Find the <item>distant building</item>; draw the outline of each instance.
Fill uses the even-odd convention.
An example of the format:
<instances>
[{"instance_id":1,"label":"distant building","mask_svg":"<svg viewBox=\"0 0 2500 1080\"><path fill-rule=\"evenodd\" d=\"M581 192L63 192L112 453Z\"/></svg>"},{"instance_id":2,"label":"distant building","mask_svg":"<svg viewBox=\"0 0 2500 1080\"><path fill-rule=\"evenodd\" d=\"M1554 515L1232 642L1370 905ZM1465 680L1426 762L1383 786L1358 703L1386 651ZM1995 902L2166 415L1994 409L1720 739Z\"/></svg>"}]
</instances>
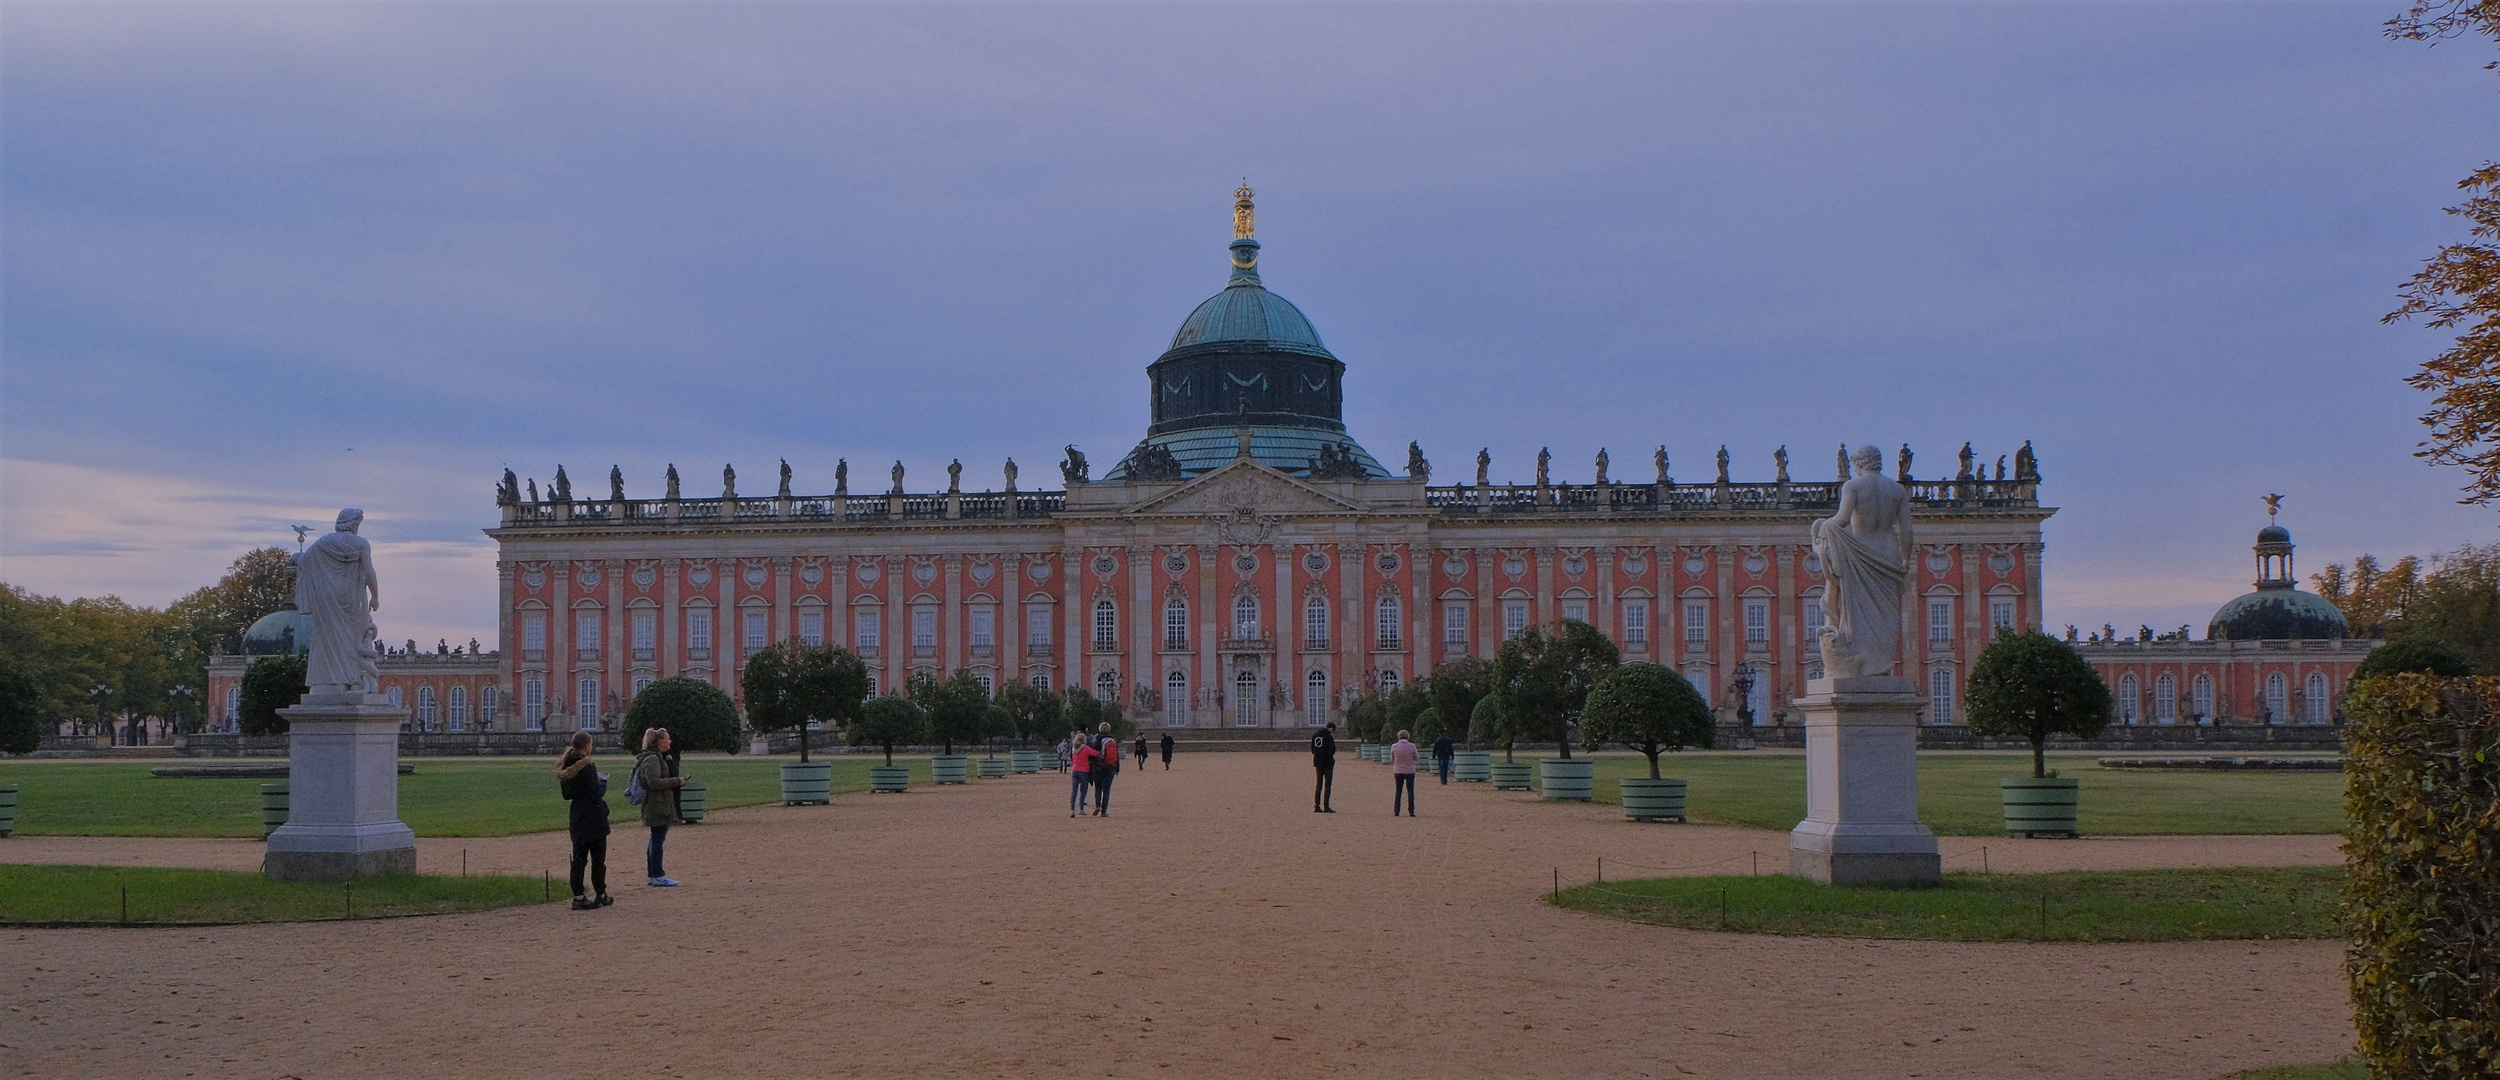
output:
<instances>
[{"instance_id":1,"label":"distant building","mask_svg":"<svg viewBox=\"0 0 2500 1080\"><path fill-rule=\"evenodd\" d=\"M2205 640L2192 639L2185 628L2158 635L2144 628L2132 639L2121 640L2107 627L2077 645L2113 691L2116 724L2325 724L2341 721L2343 693L2355 667L2378 642L2349 638L2345 616L2326 598L2298 589L2289 531L2269 521L2254 545L2257 574L2254 591L2225 603L2212 617Z\"/></svg>"},{"instance_id":2,"label":"distant building","mask_svg":"<svg viewBox=\"0 0 2500 1080\"><path fill-rule=\"evenodd\" d=\"M459 733L513 730L500 656L473 643L465 650L440 642L434 652L423 652L410 642L397 649L386 649L378 662L380 691L411 711L403 730L430 733ZM241 653L214 656L209 663L210 695L206 725L211 732L234 732L239 714L242 676L251 663L272 656L302 654L309 645L309 618L291 607L256 620L243 637Z\"/></svg>"}]
</instances>

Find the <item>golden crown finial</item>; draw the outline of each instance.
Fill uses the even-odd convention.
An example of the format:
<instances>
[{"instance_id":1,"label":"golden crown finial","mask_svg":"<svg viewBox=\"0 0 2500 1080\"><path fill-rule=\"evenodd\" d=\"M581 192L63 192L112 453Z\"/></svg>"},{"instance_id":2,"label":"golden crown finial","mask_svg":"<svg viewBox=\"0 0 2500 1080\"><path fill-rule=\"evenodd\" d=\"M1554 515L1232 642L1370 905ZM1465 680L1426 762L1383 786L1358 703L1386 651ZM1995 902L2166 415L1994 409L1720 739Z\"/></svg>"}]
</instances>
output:
<instances>
[{"instance_id":1,"label":"golden crown finial","mask_svg":"<svg viewBox=\"0 0 2500 1080\"><path fill-rule=\"evenodd\" d=\"M1253 190L1248 186L1245 178L1240 186L1236 190L1236 203L1234 212L1235 239L1251 238L1254 232L1254 217Z\"/></svg>"}]
</instances>

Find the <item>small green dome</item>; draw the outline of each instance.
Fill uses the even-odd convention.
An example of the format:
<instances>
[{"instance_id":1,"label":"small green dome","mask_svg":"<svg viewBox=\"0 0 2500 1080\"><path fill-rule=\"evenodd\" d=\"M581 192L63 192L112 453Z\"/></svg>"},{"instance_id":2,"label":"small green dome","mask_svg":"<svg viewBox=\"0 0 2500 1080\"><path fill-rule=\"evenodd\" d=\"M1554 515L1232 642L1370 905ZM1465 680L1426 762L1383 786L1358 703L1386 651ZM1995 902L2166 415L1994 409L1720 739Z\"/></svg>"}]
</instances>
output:
<instances>
[{"instance_id":1,"label":"small green dome","mask_svg":"<svg viewBox=\"0 0 2500 1080\"><path fill-rule=\"evenodd\" d=\"M2338 639L2348 636L2348 625L2342 613L2332 603L2319 595L2294 588L2264 588L2233 599L2218 609L2208 626L2209 639L2233 640Z\"/></svg>"},{"instance_id":2,"label":"small green dome","mask_svg":"<svg viewBox=\"0 0 2500 1080\"><path fill-rule=\"evenodd\" d=\"M243 635L242 650L245 656L302 655L308 653L311 621L305 613L290 607L266 615L255 622Z\"/></svg>"},{"instance_id":3,"label":"small green dome","mask_svg":"<svg viewBox=\"0 0 2500 1080\"><path fill-rule=\"evenodd\" d=\"M1233 244L1235 271L1226 288L1199 304L1178 328L1166 352L1204 345L1227 344L1256 345L1272 350L1332 357L1309 320L1293 303L1263 287L1255 268L1257 241L1242 238Z\"/></svg>"},{"instance_id":4,"label":"small green dome","mask_svg":"<svg viewBox=\"0 0 2500 1080\"><path fill-rule=\"evenodd\" d=\"M2261 530L2257 537L2257 544L2289 544L2292 540L2291 535L2286 528L2274 524L2270 524Z\"/></svg>"}]
</instances>

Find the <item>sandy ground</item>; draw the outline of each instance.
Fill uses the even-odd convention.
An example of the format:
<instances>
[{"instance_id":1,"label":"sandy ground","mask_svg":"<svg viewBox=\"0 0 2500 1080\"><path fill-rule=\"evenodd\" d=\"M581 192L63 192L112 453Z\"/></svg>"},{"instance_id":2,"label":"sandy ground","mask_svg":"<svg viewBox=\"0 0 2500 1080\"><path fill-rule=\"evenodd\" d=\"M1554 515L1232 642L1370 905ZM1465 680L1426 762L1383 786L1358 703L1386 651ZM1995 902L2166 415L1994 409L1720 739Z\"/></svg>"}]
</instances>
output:
<instances>
[{"instance_id":1,"label":"sandy ground","mask_svg":"<svg viewBox=\"0 0 2500 1080\"><path fill-rule=\"evenodd\" d=\"M1567 884L1606 874L1721 873L1784 867L1784 835L1754 830L1626 823L1614 807L1563 805L1426 779L1420 820L1389 817L1387 769L1345 757L1334 816L1308 813L1308 760L1281 754L1216 754L1122 773L1110 819L1067 819L1064 777L1048 774L891 796L843 795L833 807L730 810L670 837L671 891L641 885L639 827L617 830L616 907L584 914L556 905L430 919L183 930L0 932L0 1076L1139 1076L2108 1077L2209 1079L2241 1068L2336 1059L2352 1043L2334 943L2303 942L2101 946L1859 942L1697 932L1617 923L1540 904L1559 867ZM1944 840L1949 865L2015 870L2336 862L2332 837L2179 837L2070 841ZM252 867L261 851L252 841L18 838L0 842L0 861ZM456 871L464 847L474 869L563 870L561 836L421 842L423 869Z\"/></svg>"}]
</instances>

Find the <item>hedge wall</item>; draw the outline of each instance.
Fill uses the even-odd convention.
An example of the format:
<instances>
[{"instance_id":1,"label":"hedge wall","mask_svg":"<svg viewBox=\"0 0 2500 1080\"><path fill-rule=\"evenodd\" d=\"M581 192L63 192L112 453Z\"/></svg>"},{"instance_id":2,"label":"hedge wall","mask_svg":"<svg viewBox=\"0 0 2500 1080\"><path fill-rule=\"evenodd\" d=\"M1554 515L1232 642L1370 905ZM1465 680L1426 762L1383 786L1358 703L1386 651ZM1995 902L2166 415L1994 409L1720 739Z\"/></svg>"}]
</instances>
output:
<instances>
[{"instance_id":1,"label":"hedge wall","mask_svg":"<svg viewBox=\"0 0 2500 1080\"><path fill-rule=\"evenodd\" d=\"M2442 679L2424 674L2397 674L2357 682L2349 700L2347 791L2349 877L2342 916L2351 940L2347 962L2361 1051L2378 1078L2444 1080L2500 1076L2500 678Z\"/></svg>"}]
</instances>

